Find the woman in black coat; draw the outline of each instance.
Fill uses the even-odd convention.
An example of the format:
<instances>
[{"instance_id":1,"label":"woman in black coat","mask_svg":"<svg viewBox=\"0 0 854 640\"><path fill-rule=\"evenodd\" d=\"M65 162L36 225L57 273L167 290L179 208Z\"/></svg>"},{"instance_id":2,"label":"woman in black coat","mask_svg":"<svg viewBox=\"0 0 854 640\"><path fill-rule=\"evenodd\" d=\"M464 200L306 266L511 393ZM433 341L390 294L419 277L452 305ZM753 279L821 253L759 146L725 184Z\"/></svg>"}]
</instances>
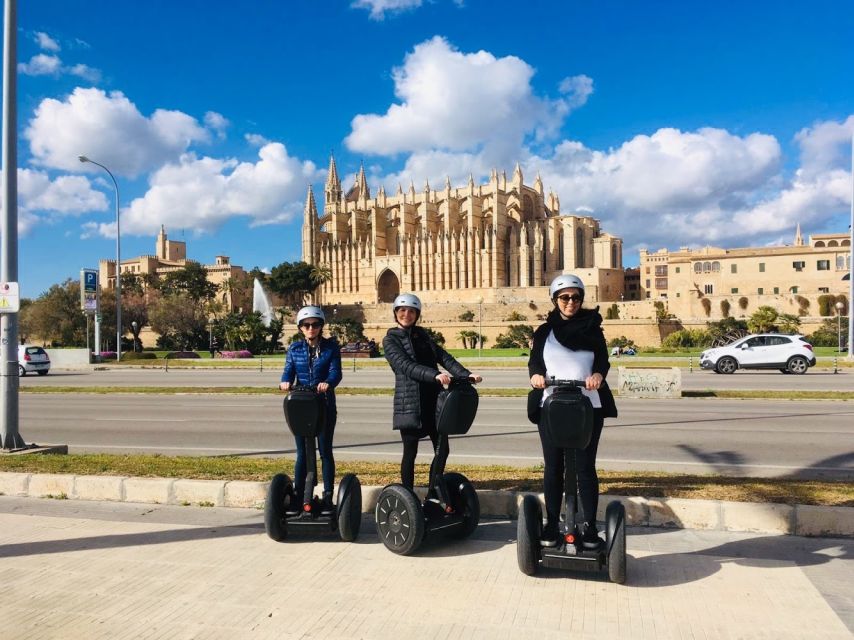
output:
<instances>
[{"instance_id":1,"label":"woman in black coat","mask_svg":"<svg viewBox=\"0 0 854 640\"><path fill-rule=\"evenodd\" d=\"M551 389L546 387L546 378L585 380L583 392L593 404L594 428L591 440L586 450L575 450L579 500L581 509L581 542L590 547L598 546L600 540L596 525L599 489L599 483L595 465L598 445L606 417L617 417L617 410L613 395L605 380L610 367L607 347L601 326L602 318L597 310L583 309L584 285L580 278L570 273L556 277L549 288L554 308L548 315L546 322L535 331L528 365L531 385L534 389L543 391L529 410L533 419ZM542 424L538 424L544 458L544 492L547 520L541 543L545 546L556 546L559 534L559 519L564 489L564 463L563 450L552 445L544 432Z\"/></svg>"},{"instance_id":2,"label":"woman in black coat","mask_svg":"<svg viewBox=\"0 0 854 640\"><path fill-rule=\"evenodd\" d=\"M395 300L393 306L394 316L398 326L388 330L383 342L384 354L395 374L393 425L394 430L399 430L403 446L403 454L401 464L401 483L411 490L414 484L414 467L419 440L429 435L435 449L438 438L436 427L436 406L440 388L451 383L451 376L468 376L478 383L482 377L473 374L436 343L423 328L416 326L423 306L415 294L400 294ZM451 374L439 370L439 364Z\"/></svg>"}]
</instances>

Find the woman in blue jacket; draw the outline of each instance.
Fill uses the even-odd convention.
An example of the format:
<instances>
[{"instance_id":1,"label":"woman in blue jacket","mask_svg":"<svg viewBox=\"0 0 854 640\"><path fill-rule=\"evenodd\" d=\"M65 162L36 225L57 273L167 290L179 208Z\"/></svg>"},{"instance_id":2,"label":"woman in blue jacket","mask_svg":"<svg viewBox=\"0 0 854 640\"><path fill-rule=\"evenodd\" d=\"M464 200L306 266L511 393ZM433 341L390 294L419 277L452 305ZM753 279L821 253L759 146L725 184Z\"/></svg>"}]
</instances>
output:
<instances>
[{"instance_id":1,"label":"woman in blue jacket","mask_svg":"<svg viewBox=\"0 0 854 640\"><path fill-rule=\"evenodd\" d=\"M317 392L323 395L326 405L326 424L318 439L318 449L322 463L323 491L322 512L330 513L334 510L332 495L335 477L335 464L333 456L333 437L337 416L337 410L334 389L342 379L340 347L334 339L321 336L326 317L319 306L305 306L297 313L297 325L304 339L292 343L287 352L284 369L279 388L286 393L294 383L309 386L316 386ZM295 496L303 496L306 471L306 454L304 438L296 438Z\"/></svg>"}]
</instances>

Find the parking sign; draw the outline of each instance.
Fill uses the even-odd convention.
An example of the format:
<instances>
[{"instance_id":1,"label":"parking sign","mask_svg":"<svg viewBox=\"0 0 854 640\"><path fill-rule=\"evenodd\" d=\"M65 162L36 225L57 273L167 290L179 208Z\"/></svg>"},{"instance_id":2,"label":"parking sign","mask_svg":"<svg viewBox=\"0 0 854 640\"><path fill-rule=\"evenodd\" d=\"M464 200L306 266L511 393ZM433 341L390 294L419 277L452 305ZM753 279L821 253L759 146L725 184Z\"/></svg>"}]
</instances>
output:
<instances>
[{"instance_id":1,"label":"parking sign","mask_svg":"<svg viewBox=\"0 0 854 640\"><path fill-rule=\"evenodd\" d=\"M98 271L93 269L82 269L80 273L81 305L82 310L88 314L94 314L98 312L99 308L98 285Z\"/></svg>"}]
</instances>

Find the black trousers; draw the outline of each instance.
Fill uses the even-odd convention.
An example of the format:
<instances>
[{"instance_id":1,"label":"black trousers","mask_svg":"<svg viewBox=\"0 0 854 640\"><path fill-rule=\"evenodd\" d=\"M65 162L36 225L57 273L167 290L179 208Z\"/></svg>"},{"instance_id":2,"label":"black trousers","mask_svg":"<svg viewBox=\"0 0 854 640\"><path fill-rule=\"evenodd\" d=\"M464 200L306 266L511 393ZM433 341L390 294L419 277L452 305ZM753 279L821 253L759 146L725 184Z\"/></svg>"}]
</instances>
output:
<instances>
[{"instance_id":1,"label":"black trousers","mask_svg":"<svg viewBox=\"0 0 854 640\"><path fill-rule=\"evenodd\" d=\"M403 454L401 462L401 484L410 489L414 488L414 468L420 439L429 437L434 450L439 439L435 424L417 429L399 431L403 446ZM444 437L442 449L434 460L435 465L443 456L447 459L449 449L447 437Z\"/></svg>"},{"instance_id":2,"label":"black trousers","mask_svg":"<svg viewBox=\"0 0 854 640\"><path fill-rule=\"evenodd\" d=\"M602 409L594 409L594 428L590 443L586 449L575 451L575 457L581 522L595 523L599 496L599 481L595 466L598 446L604 423L604 413ZM552 446L545 435L542 425L538 425L544 460L544 492L547 520L550 525L558 522L563 501L564 485L564 449Z\"/></svg>"}]
</instances>

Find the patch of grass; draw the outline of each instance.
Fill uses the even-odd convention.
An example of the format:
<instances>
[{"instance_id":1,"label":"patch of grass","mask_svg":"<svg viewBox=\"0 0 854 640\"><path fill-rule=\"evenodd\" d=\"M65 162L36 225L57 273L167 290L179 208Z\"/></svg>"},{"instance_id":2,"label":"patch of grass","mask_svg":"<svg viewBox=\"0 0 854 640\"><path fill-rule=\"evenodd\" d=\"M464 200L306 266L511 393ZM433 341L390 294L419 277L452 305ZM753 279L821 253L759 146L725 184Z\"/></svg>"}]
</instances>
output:
<instances>
[{"instance_id":1,"label":"patch of grass","mask_svg":"<svg viewBox=\"0 0 854 640\"><path fill-rule=\"evenodd\" d=\"M603 494L795 504L854 506L854 482L806 480L787 478L753 478L628 471L600 471L601 490ZM200 457L175 457L155 455L74 454L76 455L22 456L0 458L0 471L36 473L59 473L81 475L107 475L145 477L173 477L198 479L268 481L275 473L285 473L293 477L293 460L288 458ZM522 468L494 465L488 466L455 464L452 469L466 475L478 489L492 489L539 492L542 488L542 466ZM356 473L363 485L384 485L399 481L399 463L393 462L336 461L338 478L347 473ZM427 485L429 465L419 463L416 467L416 485Z\"/></svg>"}]
</instances>

